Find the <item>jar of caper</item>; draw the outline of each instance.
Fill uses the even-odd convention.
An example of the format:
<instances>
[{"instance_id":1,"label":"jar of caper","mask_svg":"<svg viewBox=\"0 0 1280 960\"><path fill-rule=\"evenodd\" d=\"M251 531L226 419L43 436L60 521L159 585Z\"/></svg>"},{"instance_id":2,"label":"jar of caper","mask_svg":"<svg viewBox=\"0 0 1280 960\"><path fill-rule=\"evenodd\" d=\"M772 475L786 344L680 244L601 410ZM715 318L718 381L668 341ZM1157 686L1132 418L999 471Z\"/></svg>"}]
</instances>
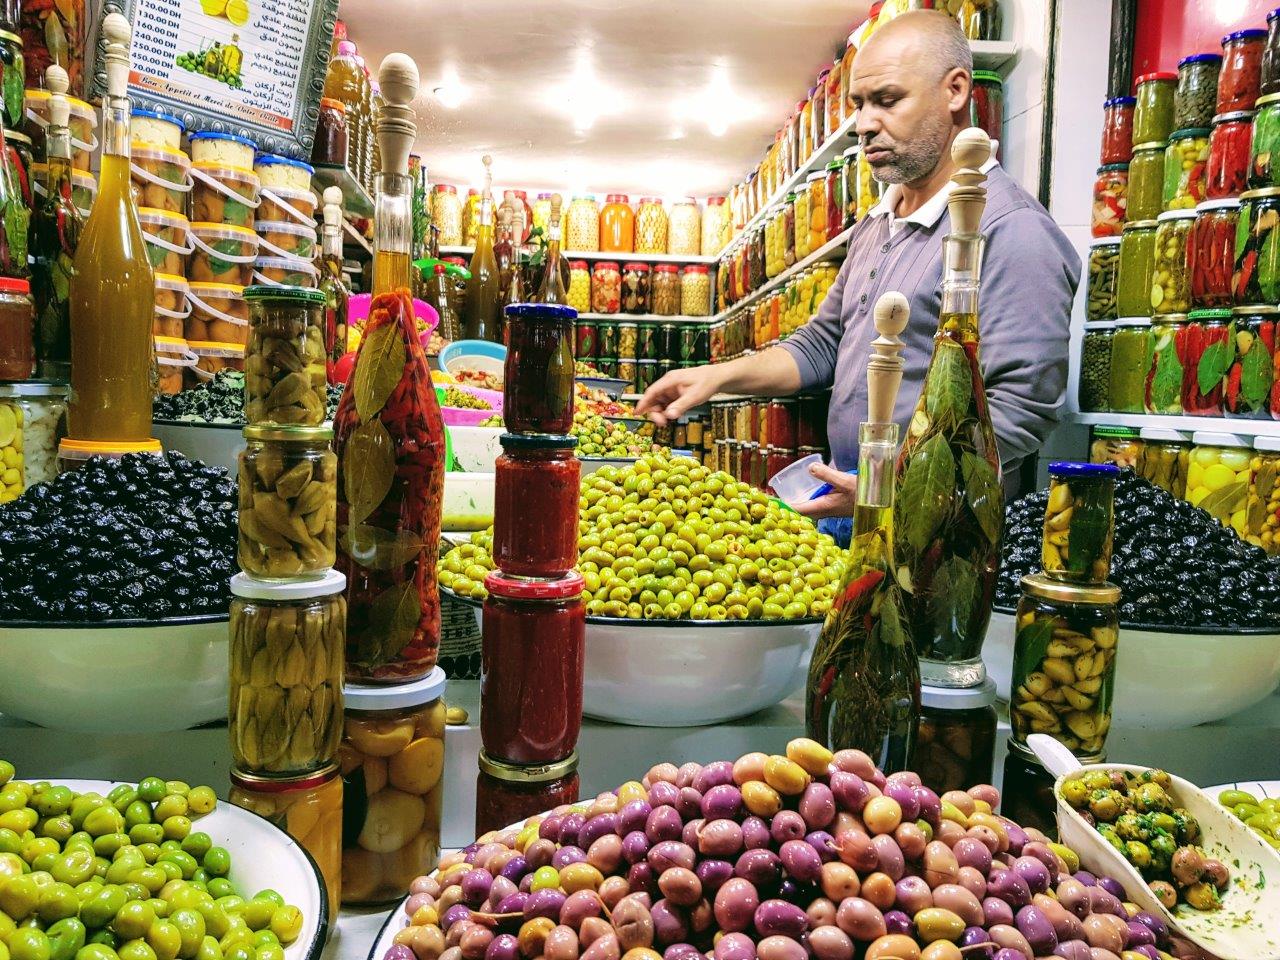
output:
<instances>
[{"instance_id":1,"label":"jar of caper","mask_svg":"<svg viewBox=\"0 0 1280 960\"><path fill-rule=\"evenodd\" d=\"M1081 358L1078 388L1078 406L1082 412L1103 412L1109 410L1109 392L1112 342L1115 324L1108 322L1086 323L1081 348Z\"/></svg>"}]
</instances>

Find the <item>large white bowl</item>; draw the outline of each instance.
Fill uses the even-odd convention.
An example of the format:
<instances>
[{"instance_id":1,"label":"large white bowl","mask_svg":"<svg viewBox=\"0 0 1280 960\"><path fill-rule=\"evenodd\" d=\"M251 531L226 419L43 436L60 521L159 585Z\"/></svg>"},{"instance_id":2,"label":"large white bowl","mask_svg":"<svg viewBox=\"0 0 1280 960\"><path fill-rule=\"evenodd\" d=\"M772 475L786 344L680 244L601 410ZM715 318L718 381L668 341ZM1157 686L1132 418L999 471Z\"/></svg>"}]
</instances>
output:
<instances>
[{"instance_id":1,"label":"large white bowl","mask_svg":"<svg viewBox=\"0 0 1280 960\"><path fill-rule=\"evenodd\" d=\"M506 431L503 427L453 426L446 428L449 433L454 460L458 470L464 472L491 474L495 472L495 462L502 453L500 439Z\"/></svg>"},{"instance_id":2,"label":"large white bowl","mask_svg":"<svg viewBox=\"0 0 1280 960\"><path fill-rule=\"evenodd\" d=\"M451 532L467 532L485 529L493 523L496 486L496 474L492 472L484 473L446 472L442 510L442 529Z\"/></svg>"},{"instance_id":3,"label":"large white bowl","mask_svg":"<svg viewBox=\"0 0 1280 960\"><path fill-rule=\"evenodd\" d=\"M263 889L272 889L281 895L286 903L298 907L303 917L302 929L294 943L285 948L285 960L317 960L323 950L333 918L329 916L325 881L313 858L297 841L261 816L221 799L212 812L193 821L193 829L207 833L215 845L225 848L231 854L232 868L227 877L247 899ZM113 781L64 779L54 776L47 779L79 793L95 792L105 796L119 783Z\"/></svg>"},{"instance_id":4,"label":"large white bowl","mask_svg":"<svg viewBox=\"0 0 1280 960\"><path fill-rule=\"evenodd\" d=\"M225 468L234 476L237 470L238 455L245 445L242 425L200 423L156 420L153 424L153 435L159 440L166 451L178 451L189 459Z\"/></svg>"},{"instance_id":5,"label":"large white bowl","mask_svg":"<svg viewBox=\"0 0 1280 960\"><path fill-rule=\"evenodd\" d=\"M0 713L53 729L73 731L164 732L181 730L226 717L228 702L228 616L224 614L178 618L158 623L139 621L55 625L0 621Z\"/></svg>"},{"instance_id":6,"label":"large white bowl","mask_svg":"<svg viewBox=\"0 0 1280 960\"><path fill-rule=\"evenodd\" d=\"M1223 718L1255 705L1271 694L1280 682L1280 634L1258 630L1211 634L1173 628L1161 631L1121 627L1112 725L1132 728L1181 729ZM1009 700L1014 642L1014 615L997 611L992 615L982 654L1000 697Z\"/></svg>"}]
</instances>

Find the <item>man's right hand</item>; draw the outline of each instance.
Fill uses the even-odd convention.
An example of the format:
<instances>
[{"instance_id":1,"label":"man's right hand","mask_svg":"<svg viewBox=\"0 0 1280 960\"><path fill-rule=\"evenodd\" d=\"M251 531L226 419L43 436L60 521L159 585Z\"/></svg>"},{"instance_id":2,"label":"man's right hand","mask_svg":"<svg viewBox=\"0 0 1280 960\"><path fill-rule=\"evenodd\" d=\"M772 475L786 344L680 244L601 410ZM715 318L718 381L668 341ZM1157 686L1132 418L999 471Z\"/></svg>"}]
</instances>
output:
<instances>
[{"instance_id":1,"label":"man's right hand","mask_svg":"<svg viewBox=\"0 0 1280 960\"><path fill-rule=\"evenodd\" d=\"M655 423L661 426L675 422L690 409L706 402L721 389L722 377L715 364L700 367L674 370L664 375L646 390L636 407L636 414L646 415Z\"/></svg>"}]
</instances>

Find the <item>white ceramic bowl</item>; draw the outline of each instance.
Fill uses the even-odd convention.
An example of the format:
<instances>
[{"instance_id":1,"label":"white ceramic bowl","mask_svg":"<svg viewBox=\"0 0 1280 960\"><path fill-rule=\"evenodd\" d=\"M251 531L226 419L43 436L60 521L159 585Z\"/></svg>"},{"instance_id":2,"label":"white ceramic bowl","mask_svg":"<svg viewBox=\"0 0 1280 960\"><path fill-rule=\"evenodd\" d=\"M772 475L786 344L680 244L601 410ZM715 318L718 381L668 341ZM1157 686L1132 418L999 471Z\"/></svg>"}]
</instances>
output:
<instances>
[{"instance_id":1,"label":"white ceramic bowl","mask_svg":"<svg viewBox=\"0 0 1280 960\"><path fill-rule=\"evenodd\" d=\"M50 625L39 623L0 622L0 713L53 729L128 733L177 731L226 717L228 701L228 614L177 618L163 622L123 621L107 624Z\"/></svg>"},{"instance_id":2,"label":"white ceramic bowl","mask_svg":"<svg viewBox=\"0 0 1280 960\"><path fill-rule=\"evenodd\" d=\"M153 425L153 433L166 451L177 451L190 459L225 468L234 476L237 470L238 453L245 447L242 425L216 424L156 420Z\"/></svg>"},{"instance_id":3,"label":"white ceramic bowl","mask_svg":"<svg viewBox=\"0 0 1280 960\"><path fill-rule=\"evenodd\" d=\"M231 854L232 868L227 877L247 899L265 888L277 891L288 904L298 907L303 917L302 929L296 941L285 949L286 960L317 960L325 945L330 926L336 919L329 916L325 883L317 865L308 852L290 836L259 815L220 799L212 812L193 821L193 829L209 834L215 846L224 847ZM52 783L64 785L79 793L96 792L104 796L119 783L111 781L49 778Z\"/></svg>"},{"instance_id":4,"label":"white ceramic bowl","mask_svg":"<svg viewBox=\"0 0 1280 960\"><path fill-rule=\"evenodd\" d=\"M1112 724L1120 727L1166 729L1186 728L1229 716L1257 704L1272 693L1280 680L1280 633L1260 631L1210 634L1172 629L1160 631L1121 626ZM982 654L1000 697L1009 700L1014 640L1014 615L997 611L992 615Z\"/></svg>"},{"instance_id":5,"label":"white ceramic bowl","mask_svg":"<svg viewBox=\"0 0 1280 960\"><path fill-rule=\"evenodd\" d=\"M459 532L482 530L493 524L496 474L491 470L486 473L449 472L445 474L444 493L442 511L442 529L446 531Z\"/></svg>"},{"instance_id":6,"label":"white ceramic bowl","mask_svg":"<svg viewBox=\"0 0 1280 960\"><path fill-rule=\"evenodd\" d=\"M503 427L453 426L446 428L450 435L452 449L455 463L459 471L491 474L495 472L495 462L502 452L500 439L505 432Z\"/></svg>"}]
</instances>

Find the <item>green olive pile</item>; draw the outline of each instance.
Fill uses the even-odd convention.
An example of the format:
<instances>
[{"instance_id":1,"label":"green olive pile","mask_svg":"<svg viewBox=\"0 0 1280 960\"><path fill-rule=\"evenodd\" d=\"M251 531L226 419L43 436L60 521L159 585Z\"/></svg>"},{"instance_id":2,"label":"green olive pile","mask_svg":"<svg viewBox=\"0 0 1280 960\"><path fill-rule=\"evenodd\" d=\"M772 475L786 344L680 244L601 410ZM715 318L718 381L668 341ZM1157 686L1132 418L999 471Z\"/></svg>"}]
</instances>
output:
<instances>
[{"instance_id":1,"label":"green olive pile","mask_svg":"<svg viewBox=\"0 0 1280 960\"><path fill-rule=\"evenodd\" d=\"M491 410L492 406L486 401L454 386L445 386L442 406L458 409Z\"/></svg>"},{"instance_id":2,"label":"green olive pile","mask_svg":"<svg viewBox=\"0 0 1280 960\"><path fill-rule=\"evenodd\" d=\"M587 614L634 619L773 620L825 617L844 569L844 552L809 520L784 508L760 491L687 458L651 454L624 468L605 467L581 480L578 569L585 579ZM492 529L476 534L440 558L439 582L462 597L484 598L484 578L492 569Z\"/></svg>"},{"instance_id":3,"label":"green olive pile","mask_svg":"<svg viewBox=\"0 0 1280 960\"><path fill-rule=\"evenodd\" d=\"M574 413L574 422L570 432L577 438L577 456L584 457L633 458L663 450L651 440L632 431L625 424L609 421L600 416L579 411Z\"/></svg>"},{"instance_id":4,"label":"green olive pile","mask_svg":"<svg viewBox=\"0 0 1280 960\"><path fill-rule=\"evenodd\" d=\"M1280 850L1280 799L1270 798L1258 799L1246 791L1235 789L1223 791L1218 799L1221 804L1229 809L1263 838L1272 847Z\"/></svg>"},{"instance_id":5,"label":"green olive pile","mask_svg":"<svg viewBox=\"0 0 1280 960\"><path fill-rule=\"evenodd\" d=\"M214 845L208 834L192 831L192 820L212 811L218 802L211 787L147 778L136 786L120 784L104 797L96 793L77 794L65 786L14 780L14 765L0 759L0 960L284 960L283 947L299 937L303 914L271 889L245 900L226 877L232 865L228 850Z\"/></svg>"},{"instance_id":6,"label":"green olive pile","mask_svg":"<svg viewBox=\"0 0 1280 960\"><path fill-rule=\"evenodd\" d=\"M485 427L495 427L500 428L504 426L504 422L502 416L499 414L495 414L478 423L478 426Z\"/></svg>"},{"instance_id":7,"label":"green olive pile","mask_svg":"<svg viewBox=\"0 0 1280 960\"><path fill-rule=\"evenodd\" d=\"M1219 861L1209 858L1195 844L1201 835L1198 821L1185 809L1176 807L1167 790L1171 782L1167 772L1148 769L1137 775L1125 772L1094 770L1061 785L1062 798L1092 823L1097 831L1139 871L1162 904L1171 911L1180 901L1198 910L1211 911L1221 908L1220 892L1226 889L1231 878L1227 867Z\"/></svg>"}]
</instances>

